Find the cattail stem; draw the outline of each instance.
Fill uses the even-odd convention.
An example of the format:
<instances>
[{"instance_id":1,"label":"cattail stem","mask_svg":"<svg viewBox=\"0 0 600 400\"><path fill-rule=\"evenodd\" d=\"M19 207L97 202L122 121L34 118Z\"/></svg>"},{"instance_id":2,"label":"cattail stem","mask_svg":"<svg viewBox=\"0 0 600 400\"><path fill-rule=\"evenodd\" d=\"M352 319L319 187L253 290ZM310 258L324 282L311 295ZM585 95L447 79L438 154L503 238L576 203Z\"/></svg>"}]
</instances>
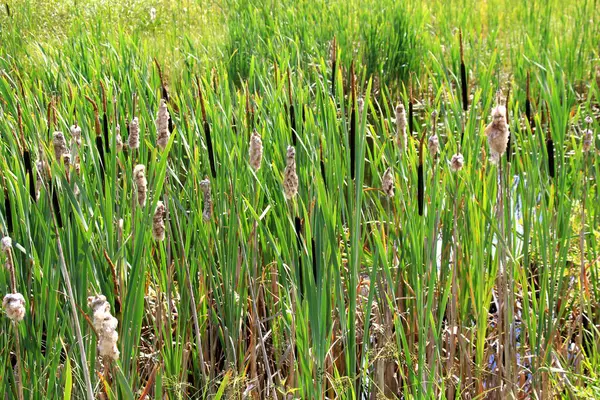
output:
<instances>
[{"instance_id":1,"label":"cattail stem","mask_svg":"<svg viewBox=\"0 0 600 400\"><path fill-rule=\"evenodd\" d=\"M334 35L331 53L331 94L334 99L335 99L336 95L335 90L336 86L337 58L337 47L336 38Z\"/></svg>"},{"instance_id":2,"label":"cattail stem","mask_svg":"<svg viewBox=\"0 0 600 400\"><path fill-rule=\"evenodd\" d=\"M102 123L104 139L105 148L107 153L110 153L110 149L109 134L107 102L106 90L103 81L100 81L101 93L102 97L103 111ZM101 157L102 159L104 155L104 151L103 150ZM102 160L102 161L104 165L104 160Z\"/></svg>"},{"instance_id":3,"label":"cattail stem","mask_svg":"<svg viewBox=\"0 0 600 400\"><path fill-rule=\"evenodd\" d=\"M350 151L350 173L352 181L355 177L356 149L356 85L354 71L354 62L352 62L351 67L350 77L351 81L351 100L350 121L349 140L348 140Z\"/></svg>"},{"instance_id":4,"label":"cattail stem","mask_svg":"<svg viewBox=\"0 0 600 400\"><path fill-rule=\"evenodd\" d=\"M468 108L468 86L466 68L464 60L464 51L463 44L462 29L459 30L460 52L460 71L461 79L462 99L463 111L467 112Z\"/></svg>"},{"instance_id":5,"label":"cattail stem","mask_svg":"<svg viewBox=\"0 0 600 400\"><path fill-rule=\"evenodd\" d=\"M534 122L532 118L532 113L530 95L530 73L531 72L527 71L526 86L526 99L525 103L526 117L530 128L532 132L534 128L533 124Z\"/></svg>"},{"instance_id":6,"label":"cattail stem","mask_svg":"<svg viewBox=\"0 0 600 400\"><path fill-rule=\"evenodd\" d=\"M288 93L289 107L290 129L290 133L292 137L292 141L294 148L297 144L297 137L296 116L295 109L293 101L292 92L291 74L288 68Z\"/></svg>"},{"instance_id":7,"label":"cattail stem","mask_svg":"<svg viewBox=\"0 0 600 400\"><path fill-rule=\"evenodd\" d=\"M203 129L205 133L207 144L208 153L211 172L212 177L216 179L216 169L214 153L211 133L210 128L207 117L204 99L199 78L197 78L198 91L198 95L200 100L201 109L203 120Z\"/></svg>"},{"instance_id":8,"label":"cattail stem","mask_svg":"<svg viewBox=\"0 0 600 400\"><path fill-rule=\"evenodd\" d=\"M508 168L510 165L512 154L511 143L513 134L512 136L510 129L509 111L510 91L510 86L509 86L506 98L506 124L509 129L509 133L506 151L507 164Z\"/></svg>"},{"instance_id":9,"label":"cattail stem","mask_svg":"<svg viewBox=\"0 0 600 400\"><path fill-rule=\"evenodd\" d=\"M417 168L418 186L417 192L418 202L418 212L420 216L423 216L424 208L424 187L423 164L423 151L424 145L423 147L425 136L425 132L423 132L422 137L420 141L419 154L419 163Z\"/></svg>"}]
</instances>

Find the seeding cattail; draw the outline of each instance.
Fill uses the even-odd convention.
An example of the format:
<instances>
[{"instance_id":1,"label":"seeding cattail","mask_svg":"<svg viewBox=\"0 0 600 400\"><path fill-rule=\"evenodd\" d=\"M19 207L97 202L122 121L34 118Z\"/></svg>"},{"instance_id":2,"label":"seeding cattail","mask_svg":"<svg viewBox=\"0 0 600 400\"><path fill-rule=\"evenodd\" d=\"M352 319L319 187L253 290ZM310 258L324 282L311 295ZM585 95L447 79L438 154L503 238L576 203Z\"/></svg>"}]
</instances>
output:
<instances>
[{"instance_id":1,"label":"seeding cattail","mask_svg":"<svg viewBox=\"0 0 600 400\"><path fill-rule=\"evenodd\" d=\"M70 127L70 131L72 139L75 144L79 146L81 145L81 131L82 133L81 127L76 124L75 124Z\"/></svg>"},{"instance_id":2,"label":"seeding cattail","mask_svg":"<svg viewBox=\"0 0 600 400\"><path fill-rule=\"evenodd\" d=\"M152 232L153 238L157 241L163 241L165 238L165 224L164 219L166 212L166 207L162 201L158 201L153 218L153 225Z\"/></svg>"},{"instance_id":3,"label":"seeding cattail","mask_svg":"<svg viewBox=\"0 0 600 400\"><path fill-rule=\"evenodd\" d=\"M363 98L361 96L357 101L359 114L362 115L363 111L364 111L364 107L365 103Z\"/></svg>"},{"instance_id":4,"label":"seeding cattail","mask_svg":"<svg viewBox=\"0 0 600 400\"><path fill-rule=\"evenodd\" d=\"M452 156L450 163L450 167L453 172L456 172L462 169L464 165L464 158L462 154L461 153L457 153Z\"/></svg>"},{"instance_id":5,"label":"seeding cattail","mask_svg":"<svg viewBox=\"0 0 600 400\"><path fill-rule=\"evenodd\" d=\"M210 181L207 177L206 179L200 181L200 188L203 193L204 197L203 218L206 223L212 219L213 206L211 191L211 186Z\"/></svg>"},{"instance_id":6,"label":"seeding cattail","mask_svg":"<svg viewBox=\"0 0 600 400\"><path fill-rule=\"evenodd\" d=\"M157 115L156 123L157 129L157 145L163 150L165 149L168 143L170 135L169 128L169 118L170 118L165 99L161 99Z\"/></svg>"},{"instance_id":7,"label":"seeding cattail","mask_svg":"<svg viewBox=\"0 0 600 400\"><path fill-rule=\"evenodd\" d=\"M401 151L401 154L406 151L408 139L406 130L407 124L406 114L404 105L400 102L396 107L395 111L397 132L397 144Z\"/></svg>"},{"instance_id":8,"label":"seeding cattail","mask_svg":"<svg viewBox=\"0 0 600 400\"><path fill-rule=\"evenodd\" d=\"M140 140L139 121L137 117L133 118L129 126L129 131L128 144L131 150L132 149L138 149L140 146Z\"/></svg>"},{"instance_id":9,"label":"seeding cattail","mask_svg":"<svg viewBox=\"0 0 600 400\"><path fill-rule=\"evenodd\" d=\"M145 174L145 165L139 164L134 167L133 174L134 181L136 185L137 191L138 204L142 207L144 207L146 203L147 191L147 180Z\"/></svg>"},{"instance_id":10,"label":"seeding cattail","mask_svg":"<svg viewBox=\"0 0 600 400\"><path fill-rule=\"evenodd\" d=\"M296 171L295 148L289 145L287 149L286 160L286 167L284 171L284 179L283 183L285 196L287 200L293 199L296 195L298 191L298 177Z\"/></svg>"},{"instance_id":11,"label":"seeding cattail","mask_svg":"<svg viewBox=\"0 0 600 400\"><path fill-rule=\"evenodd\" d=\"M55 157L57 161L60 161L63 155L68 152L66 144L66 141L63 133L59 131L55 131L53 135L53 142Z\"/></svg>"},{"instance_id":12,"label":"seeding cattail","mask_svg":"<svg viewBox=\"0 0 600 400\"><path fill-rule=\"evenodd\" d=\"M585 121L588 125L588 129L584 130L583 135L583 151L585 152L589 152L592 147L593 143L593 130L591 129L591 125L593 121L592 117L588 116L585 119Z\"/></svg>"},{"instance_id":13,"label":"seeding cattail","mask_svg":"<svg viewBox=\"0 0 600 400\"><path fill-rule=\"evenodd\" d=\"M118 123L116 126L116 138L115 136L116 148L117 152L121 152L123 149L123 143L122 138L120 134L120 126Z\"/></svg>"},{"instance_id":14,"label":"seeding cattail","mask_svg":"<svg viewBox=\"0 0 600 400\"><path fill-rule=\"evenodd\" d=\"M88 297L88 306L93 310L93 325L98 337L98 354L105 359L117 361L119 357L119 351L117 347L118 335L117 330L118 320L110 314L110 304L106 301L106 297L102 295Z\"/></svg>"},{"instance_id":15,"label":"seeding cattail","mask_svg":"<svg viewBox=\"0 0 600 400\"><path fill-rule=\"evenodd\" d=\"M15 322L19 322L23 320L26 312L25 307L25 300L22 294L17 293L6 294L3 300L3 307L9 319Z\"/></svg>"},{"instance_id":16,"label":"seeding cattail","mask_svg":"<svg viewBox=\"0 0 600 400\"><path fill-rule=\"evenodd\" d=\"M433 158L434 157L435 157L439 151L439 140L438 135L434 134L428 138L428 147L429 151Z\"/></svg>"},{"instance_id":17,"label":"seeding cattail","mask_svg":"<svg viewBox=\"0 0 600 400\"><path fill-rule=\"evenodd\" d=\"M249 162L252 168L256 171L260 168L263 152L263 148L261 136L259 134L255 129L252 134L250 139L249 152Z\"/></svg>"},{"instance_id":18,"label":"seeding cattail","mask_svg":"<svg viewBox=\"0 0 600 400\"><path fill-rule=\"evenodd\" d=\"M506 151L509 138L509 129L506 120L506 108L502 105L497 105L492 111L493 120L485 129L485 133L487 137L491 153L491 162L496 163L500 160L500 156Z\"/></svg>"},{"instance_id":19,"label":"seeding cattail","mask_svg":"<svg viewBox=\"0 0 600 400\"><path fill-rule=\"evenodd\" d=\"M384 174L382 178L382 189L386 195L390 198L394 197L394 175L391 167L388 167L384 173Z\"/></svg>"},{"instance_id":20,"label":"seeding cattail","mask_svg":"<svg viewBox=\"0 0 600 400\"><path fill-rule=\"evenodd\" d=\"M8 236L6 236L2 238L0 242L0 245L2 252L7 253L12 249L12 239Z\"/></svg>"}]
</instances>

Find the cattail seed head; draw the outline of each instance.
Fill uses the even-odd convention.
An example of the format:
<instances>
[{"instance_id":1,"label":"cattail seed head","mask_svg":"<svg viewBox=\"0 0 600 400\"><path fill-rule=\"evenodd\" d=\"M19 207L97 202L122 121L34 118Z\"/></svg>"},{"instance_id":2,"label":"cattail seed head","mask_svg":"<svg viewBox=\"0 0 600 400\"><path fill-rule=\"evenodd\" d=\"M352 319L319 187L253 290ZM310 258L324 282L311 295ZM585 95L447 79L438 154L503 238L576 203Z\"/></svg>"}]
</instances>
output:
<instances>
[{"instance_id":1,"label":"cattail seed head","mask_svg":"<svg viewBox=\"0 0 600 400\"><path fill-rule=\"evenodd\" d=\"M200 188L203 193L204 197L203 218L205 222L211 221L213 210L213 205L211 191L211 186L210 181L207 177L206 179L200 181Z\"/></svg>"},{"instance_id":2,"label":"cattail seed head","mask_svg":"<svg viewBox=\"0 0 600 400\"><path fill-rule=\"evenodd\" d=\"M361 97L357 99L358 110L360 115L362 115L363 111L364 111L364 107L365 103L363 98Z\"/></svg>"},{"instance_id":3,"label":"cattail seed head","mask_svg":"<svg viewBox=\"0 0 600 400\"><path fill-rule=\"evenodd\" d=\"M65 165L65 169L69 169L71 165L72 158L70 153L64 153L62 157L63 164Z\"/></svg>"},{"instance_id":4,"label":"cattail seed head","mask_svg":"<svg viewBox=\"0 0 600 400\"><path fill-rule=\"evenodd\" d=\"M12 249L12 239L8 236L6 236L2 238L0 242L0 245L2 252L7 253Z\"/></svg>"},{"instance_id":5,"label":"cattail seed head","mask_svg":"<svg viewBox=\"0 0 600 400\"><path fill-rule=\"evenodd\" d=\"M164 219L166 212L166 207L162 201L158 201L153 218L153 227L152 232L153 238L157 241L163 241L165 238L165 224Z\"/></svg>"},{"instance_id":6,"label":"cattail seed head","mask_svg":"<svg viewBox=\"0 0 600 400\"><path fill-rule=\"evenodd\" d=\"M401 154L406 151L408 139L406 130L407 122L406 114L404 104L400 103L395 107L395 112L397 132L397 140L398 146L401 150Z\"/></svg>"},{"instance_id":7,"label":"cattail seed head","mask_svg":"<svg viewBox=\"0 0 600 400\"><path fill-rule=\"evenodd\" d=\"M103 359L118 360L120 354L117 347L118 335L117 331L118 321L110 312L110 304L106 301L106 297L102 295L88 297L88 306L93 310L93 325L95 330L98 335L98 353Z\"/></svg>"},{"instance_id":8,"label":"cattail seed head","mask_svg":"<svg viewBox=\"0 0 600 400\"><path fill-rule=\"evenodd\" d=\"M59 131L57 131L53 133L53 142L55 157L57 161L60 161L63 155L68 152L65 138L63 133Z\"/></svg>"},{"instance_id":9,"label":"cattail seed head","mask_svg":"<svg viewBox=\"0 0 600 400\"><path fill-rule=\"evenodd\" d=\"M134 181L136 185L137 191L138 204L142 207L144 207L146 203L147 191L147 181L145 173L145 165L139 164L134 167L133 174Z\"/></svg>"},{"instance_id":10,"label":"cattail seed head","mask_svg":"<svg viewBox=\"0 0 600 400\"><path fill-rule=\"evenodd\" d=\"M116 148L117 152L121 152L123 149L123 143L122 138L120 132L120 126L118 123L116 126L116 136L115 140L116 144Z\"/></svg>"},{"instance_id":11,"label":"cattail seed head","mask_svg":"<svg viewBox=\"0 0 600 400\"><path fill-rule=\"evenodd\" d=\"M390 198L394 197L394 175L391 167L388 167L384 173L384 174L382 178L382 189L386 195Z\"/></svg>"},{"instance_id":12,"label":"cattail seed head","mask_svg":"<svg viewBox=\"0 0 600 400\"><path fill-rule=\"evenodd\" d=\"M585 152L589 152L593 145L593 130L591 129L585 129L583 133L583 151Z\"/></svg>"},{"instance_id":13,"label":"cattail seed head","mask_svg":"<svg viewBox=\"0 0 600 400\"><path fill-rule=\"evenodd\" d=\"M249 162L252 168L256 171L260 168L263 152L263 148L261 136L259 134L255 129L252 134L250 139L249 152Z\"/></svg>"},{"instance_id":14,"label":"cattail seed head","mask_svg":"<svg viewBox=\"0 0 600 400\"><path fill-rule=\"evenodd\" d=\"M140 134L139 121L137 117L133 118L129 126L129 133L128 144L131 150L132 149L138 149L140 146Z\"/></svg>"},{"instance_id":15,"label":"cattail seed head","mask_svg":"<svg viewBox=\"0 0 600 400\"><path fill-rule=\"evenodd\" d=\"M169 141L170 134L169 129L169 119L170 117L165 99L161 99L157 115L156 123L157 129L157 145L163 150L165 149Z\"/></svg>"},{"instance_id":16,"label":"cattail seed head","mask_svg":"<svg viewBox=\"0 0 600 400\"><path fill-rule=\"evenodd\" d=\"M286 159L286 167L284 171L284 179L283 184L284 188L284 192L286 199L290 200L294 198L298 191L298 177L296 171L295 148L292 146L288 146L287 150Z\"/></svg>"},{"instance_id":17,"label":"cattail seed head","mask_svg":"<svg viewBox=\"0 0 600 400\"><path fill-rule=\"evenodd\" d=\"M464 158L462 154L461 153L457 153L452 156L450 163L450 167L453 172L456 172L462 169L464 165Z\"/></svg>"},{"instance_id":18,"label":"cattail seed head","mask_svg":"<svg viewBox=\"0 0 600 400\"><path fill-rule=\"evenodd\" d=\"M25 300L22 294L17 293L6 294L3 300L3 307L9 319L16 322L19 322L23 320L26 312L25 307Z\"/></svg>"},{"instance_id":19,"label":"cattail seed head","mask_svg":"<svg viewBox=\"0 0 600 400\"><path fill-rule=\"evenodd\" d=\"M502 105L497 105L492 111L493 120L485 129L485 133L487 137L490 149L492 162L495 163L499 161L501 155L506 151L509 139L509 131L506 119L506 107Z\"/></svg>"},{"instance_id":20,"label":"cattail seed head","mask_svg":"<svg viewBox=\"0 0 600 400\"><path fill-rule=\"evenodd\" d=\"M434 157L435 157L439 151L439 140L438 136L434 134L428 138L428 147L429 151L433 158Z\"/></svg>"},{"instance_id":21,"label":"cattail seed head","mask_svg":"<svg viewBox=\"0 0 600 400\"><path fill-rule=\"evenodd\" d=\"M70 127L70 131L72 139L77 146L81 145L81 127L76 124L75 124Z\"/></svg>"}]
</instances>

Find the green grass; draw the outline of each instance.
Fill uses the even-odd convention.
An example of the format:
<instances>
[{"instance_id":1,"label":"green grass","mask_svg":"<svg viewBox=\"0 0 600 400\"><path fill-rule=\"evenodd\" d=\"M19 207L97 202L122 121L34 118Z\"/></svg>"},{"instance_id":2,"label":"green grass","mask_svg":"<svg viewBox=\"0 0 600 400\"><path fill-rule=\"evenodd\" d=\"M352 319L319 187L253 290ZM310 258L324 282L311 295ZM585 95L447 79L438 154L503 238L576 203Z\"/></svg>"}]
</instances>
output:
<instances>
[{"instance_id":1,"label":"green grass","mask_svg":"<svg viewBox=\"0 0 600 400\"><path fill-rule=\"evenodd\" d=\"M90 379L95 397L112 399L165 398L336 398L459 398L594 398L600 394L599 233L598 149L599 85L598 52L600 8L595 1L374 1L288 1L242 0L151 2L118 0L86 1L12 1L0 13L0 101L1 233L12 237L16 290L26 297L26 318L17 325L0 313L0 393L19 399L15 353L19 353L25 399L86 398L86 379ZM100 361L87 296L104 293L118 322L120 361ZM493 166L484 132L499 89L508 100L513 157ZM55 160L51 133L60 129L70 141L69 126L76 122L82 129L79 173ZM157 148L155 120L162 92L157 63L162 67L174 129L165 152ZM286 201L282 184L288 145L292 145L290 98L295 110L298 196ZM404 155L396 144L394 110L398 101L407 104L414 99L414 130ZM437 131L441 153L434 159L424 146L424 215L418 215L417 186L418 140ZM102 107L101 82L106 88L109 133L102 167L96 141L94 112L85 95ZM23 154L27 149L33 161L47 161L50 174L37 201L32 200ZM116 152L116 124L127 144L127 125L134 115L140 119L141 149ZM470 98L468 111L462 112L458 29L462 30ZM248 141L254 128L263 137L264 157L258 172L248 165ZM165 242L152 239L152 218L159 199L168 207ZM137 206L133 167L144 163L149 189L146 207ZM210 178L214 211L209 222L203 220L204 199L199 181ZM587 115L593 116L594 150L583 153L581 137ZM388 199L381 190L381 176L389 166L395 174L395 196ZM525 119L527 73L531 75L532 127ZM216 176L212 175L200 90L210 131ZM356 96L365 100L362 113L352 103L351 63L356 71ZM464 154L465 168L453 173L447 163L456 152ZM331 93L331 48L336 37L335 93ZM11 272L0 272L0 290L11 292ZM555 176L550 177L547 137L553 140ZM499 341L509 356L496 369ZM47 108L52 101L56 121L48 123ZM19 135L18 104L22 110L23 141ZM352 108L355 113L355 142L351 141ZM448 356L455 338L454 359ZM350 170L355 153L354 180Z\"/></svg>"}]
</instances>

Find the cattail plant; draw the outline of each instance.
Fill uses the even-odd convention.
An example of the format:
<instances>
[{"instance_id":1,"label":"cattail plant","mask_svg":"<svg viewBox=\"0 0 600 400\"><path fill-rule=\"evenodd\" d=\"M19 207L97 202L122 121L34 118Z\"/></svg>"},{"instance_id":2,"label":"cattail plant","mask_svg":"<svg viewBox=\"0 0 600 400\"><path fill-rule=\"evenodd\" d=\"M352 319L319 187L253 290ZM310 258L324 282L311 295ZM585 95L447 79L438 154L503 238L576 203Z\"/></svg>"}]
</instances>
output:
<instances>
[{"instance_id":1,"label":"cattail plant","mask_svg":"<svg viewBox=\"0 0 600 400\"><path fill-rule=\"evenodd\" d=\"M163 241L165 238L165 223L164 221L166 213L166 207L162 201L158 201L153 218L152 237L153 235L154 240L159 241Z\"/></svg>"},{"instance_id":2,"label":"cattail plant","mask_svg":"<svg viewBox=\"0 0 600 400\"><path fill-rule=\"evenodd\" d=\"M23 320L26 312L25 305L25 300L22 294L18 293L17 288L15 269L12 251L12 239L8 236L4 236L0 242L0 247L2 251L7 256L5 267L9 270L10 276L10 285L12 293L6 294L3 300L2 306L5 311L7 316L13 323L15 335L15 351L17 359L17 364L15 372L15 376L18 388L18 396L19 400L24 400L23 390L21 354L19 333L16 325Z\"/></svg>"},{"instance_id":3,"label":"cattail plant","mask_svg":"<svg viewBox=\"0 0 600 400\"><path fill-rule=\"evenodd\" d=\"M22 148L25 171L28 177L29 186L29 190L30 196L33 201L37 200L37 192L36 185L34 179L33 168L32 163L31 154L27 147L24 139L23 130L22 112L21 107L19 102L17 102L18 125L19 129L19 136L21 143Z\"/></svg>"},{"instance_id":4,"label":"cattail plant","mask_svg":"<svg viewBox=\"0 0 600 400\"><path fill-rule=\"evenodd\" d=\"M492 122L486 127L484 132L487 137L489 147L490 147L491 156L490 160L494 163L499 162L501 156L506 151L509 138L509 130L506 119L506 106L498 104L492 111Z\"/></svg>"},{"instance_id":5,"label":"cattail plant","mask_svg":"<svg viewBox=\"0 0 600 400\"><path fill-rule=\"evenodd\" d=\"M79 127L77 123L75 123L70 127L71 141L71 153L74 158L76 162L79 157L79 149L81 145L81 135L82 131L80 125Z\"/></svg>"},{"instance_id":6,"label":"cattail plant","mask_svg":"<svg viewBox=\"0 0 600 400\"><path fill-rule=\"evenodd\" d=\"M200 181L200 188L203 193L204 197L203 213L202 215L205 222L209 222L212 218L213 208L213 204L211 192L211 184L209 179L205 178L204 180Z\"/></svg>"},{"instance_id":7,"label":"cattail plant","mask_svg":"<svg viewBox=\"0 0 600 400\"><path fill-rule=\"evenodd\" d=\"M130 123L129 126L129 130L128 145L130 149L139 149L140 145L140 130L138 117L134 117Z\"/></svg>"},{"instance_id":8,"label":"cattail plant","mask_svg":"<svg viewBox=\"0 0 600 400\"><path fill-rule=\"evenodd\" d=\"M356 116L356 79L354 69L354 60L351 65L350 75L351 83L351 105L349 121L350 120L349 136L348 140L350 151L350 172L351 178L353 181L355 176L356 150L356 131L357 127Z\"/></svg>"},{"instance_id":9,"label":"cattail plant","mask_svg":"<svg viewBox=\"0 0 600 400\"><path fill-rule=\"evenodd\" d=\"M60 162L64 154L68 153L66 142L63 132L57 131L53 133L53 144L55 157L58 162Z\"/></svg>"},{"instance_id":10,"label":"cattail plant","mask_svg":"<svg viewBox=\"0 0 600 400\"><path fill-rule=\"evenodd\" d=\"M26 311L25 308L25 300L22 294L18 293L11 293L4 296L3 302L3 307L5 311L8 318L15 322L20 322L24 319Z\"/></svg>"},{"instance_id":11,"label":"cattail plant","mask_svg":"<svg viewBox=\"0 0 600 400\"><path fill-rule=\"evenodd\" d=\"M120 353L117 347L118 335L117 329L118 323L117 319L113 317L110 311L110 304L106 301L106 297L102 295L88 297L88 306L92 309L93 315L93 325L98 337L98 354L105 360L118 361Z\"/></svg>"},{"instance_id":12,"label":"cattail plant","mask_svg":"<svg viewBox=\"0 0 600 400\"><path fill-rule=\"evenodd\" d=\"M459 29L459 34L460 56L460 64L461 86L463 111L467 112L468 108L468 86L466 68L464 58L463 38L462 33L462 29Z\"/></svg>"},{"instance_id":13,"label":"cattail plant","mask_svg":"<svg viewBox=\"0 0 600 400\"><path fill-rule=\"evenodd\" d=\"M123 149L123 143L122 138L120 132L120 126L117 122L115 129L116 136L115 137L116 152L121 152Z\"/></svg>"},{"instance_id":14,"label":"cattail plant","mask_svg":"<svg viewBox=\"0 0 600 400\"><path fill-rule=\"evenodd\" d=\"M435 158L439 152L439 139L437 135L433 133L428 139L428 149L431 156Z\"/></svg>"},{"instance_id":15,"label":"cattail plant","mask_svg":"<svg viewBox=\"0 0 600 400\"><path fill-rule=\"evenodd\" d=\"M250 140L249 149L249 163L252 168L256 171L260 168L263 154L263 148L262 141L261 137L256 129L252 133Z\"/></svg>"},{"instance_id":16,"label":"cattail plant","mask_svg":"<svg viewBox=\"0 0 600 400\"><path fill-rule=\"evenodd\" d=\"M288 68L288 98L289 104L288 108L290 121L290 131L292 138L292 143L295 147L297 143L297 137L296 116L295 109L293 101L292 92L291 74Z\"/></svg>"},{"instance_id":17,"label":"cattail plant","mask_svg":"<svg viewBox=\"0 0 600 400\"><path fill-rule=\"evenodd\" d=\"M390 198L394 197L394 176L393 171L391 167L388 167L384 173L382 179L382 189L385 194Z\"/></svg>"},{"instance_id":18,"label":"cattail plant","mask_svg":"<svg viewBox=\"0 0 600 400\"><path fill-rule=\"evenodd\" d=\"M588 128L583 131L583 139L582 148L583 152L587 153L588 152L592 149L593 145L593 130L591 129L591 125L593 121L591 117L589 115L585 120L588 125Z\"/></svg>"},{"instance_id":19,"label":"cattail plant","mask_svg":"<svg viewBox=\"0 0 600 400\"><path fill-rule=\"evenodd\" d=\"M548 115L548 127L546 141L546 147L548 158L548 168L550 178L555 178L555 166L554 147L554 143L552 137L551 126L549 107L547 111Z\"/></svg>"},{"instance_id":20,"label":"cattail plant","mask_svg":"<svg viewBox=\"0 0 600 400\"><path fill-rule=\"evenodd\" d=\"M284 192L286 199L290 200L294 198L297 194L298 190L298 177L296 171L295 148L292 146L288 146L286 156L286 166L284 172L284 181L283 179Z\"/></svg>"},{"instance_id":21,"label":"cattail plant","mask_svg":"<svg viewBox=\"0 0 600 400\"><path fill-rule=\"evenodd\" d=\"M337 50L336 37L334 36L333 38L331 50L331 95L335 98L336 75L337 67Z\"/></svg>"},{"instance_id":22,"label":"cattail plant","mask_svg":"<svg viewBox=\"0 0 600 400\"><path fill-rule=\"evenodd\" d=\"M147 181L145 171L145 165L139 164L134 167L133 173L133 177L137 190L137 195L138 203L140 207L144 207L146 203L147 193Z\"/></svg>"},{"instance_id":23,"label":"cattail plant","mask_svg":"<svg viewBox=\"0 0 600 400\"><path fill-rule=\"evenodd\" d=\"M419 148L419 159L417 169L417 175L418 181L417 190L418 208L418 212L421 217L424 211L424 182L423 159L424 158L423 154L425 135L425 131L421 138Z\"/></svg>"},{"instance_id":24,"label":"cattail plant","mask_svg":"<svg viewBox=\"0 0 600 400\"><path fill-rule=\"evenodd\" d=\"M407 133L407 120L406 115L405 108L402 102L399 102L395 109L396 135L397 144L400 150L401 155L405 153L407 149L408 138Z\"/></svg>"},{"instance_id":25,"label":"cattail plant","mask_svg":"<svg viewBox=\"0 0 600 400\"><path fill-rule=\"evenodd\" d=\"M462 154L461 153L457 153L452 156L450 163L450 167L453 172L457 172L461 170L463 168L464 164L464 158Z\"/></svg>"},{"instance_id":26,"label":"cattail plant","mask_svg":"<svg viewBox=\"0 0 600 400\"><path fill-rule=\"evenodd\" d=\"M103 109L102 122L102 129L104 137L104 144L106 148L106 153L110 153L109 131L108 120L108 112L107 101L106 90L103 82L101 79L100 83L102 100Z\"/></svg>"},{"instance_id":27,"label":"cattail plant","mask_svg":"<svg viewBox=\"0 0 600 400\"><path fill-rule=\"evenodd\" d=\"M197 77L198 94L200 101L201 108L203 120L203 129L205 133L206 137L207 147L211 172L211 176L216 179L216 169L214 152L211 133L210 126L208 122L204 99L200 81Z\"/></svg>"},{"instance_id":28,"label":"cattail plant","mask_svg":"<svg viewBox=\"0 0 600 400\"><path fill-rule=\"evenodd\" d=\"M95 142L98 153L100 160L100 168L102 187L104 187L105 166L105 162L104 145L102 137L102 131L99 114L99 110L96 102L86 95L85 97L88 101L92 105L94 113L95 129Z\"/></svg>"},{"instance_id":29,"label":"cattail plant","mask_svg":"<svg viewBox=\"0 0 600 400\"><path fill-rule=\"evenodd\" d=\"M534 129L532 115L531 103L530 94L530 73L531 72L527 71L526 84L526 99L525 103L526 117L529 124L531 130L533 131Z\"/></svg>"},{"instance_id":30,"label":"cattail plant","mask_svg":"<svg viewBox=\"0 0 600 400\"><path fill-rule=\"evenodd\" d=\"M170 135L168 123L170 116L167 107L166 101L163 97L160 102L156 120L157 134L157 145L163 150L165 149L168 143Z\"/></svg>"}]
</instances>

